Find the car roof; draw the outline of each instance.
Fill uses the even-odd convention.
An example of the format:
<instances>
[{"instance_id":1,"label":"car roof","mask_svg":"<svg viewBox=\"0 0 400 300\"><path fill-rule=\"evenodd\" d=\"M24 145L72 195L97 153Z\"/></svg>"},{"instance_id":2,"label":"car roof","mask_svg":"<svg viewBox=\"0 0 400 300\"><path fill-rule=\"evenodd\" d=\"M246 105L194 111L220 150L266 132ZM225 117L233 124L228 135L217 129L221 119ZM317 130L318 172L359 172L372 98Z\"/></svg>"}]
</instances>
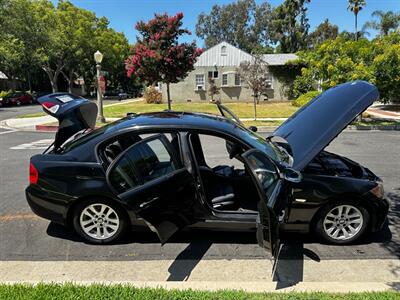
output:
<instances>
[{"instance_id":1,"label":"car roof","mask_svg":"<svg viewBox=\"0 0 400 300\"><path fill-rule=\"evenodd\" d=\"M138 127L177 128L196 129L218 131L229 133L232 133L237 130L243 130L238 124L222 116L204 113L196 113L172 111L165 111L161 112L157 112L137 114L133 114L124 118L117 122L111 127L112 131L118 131Z\"/></svg>"}]
</instances>

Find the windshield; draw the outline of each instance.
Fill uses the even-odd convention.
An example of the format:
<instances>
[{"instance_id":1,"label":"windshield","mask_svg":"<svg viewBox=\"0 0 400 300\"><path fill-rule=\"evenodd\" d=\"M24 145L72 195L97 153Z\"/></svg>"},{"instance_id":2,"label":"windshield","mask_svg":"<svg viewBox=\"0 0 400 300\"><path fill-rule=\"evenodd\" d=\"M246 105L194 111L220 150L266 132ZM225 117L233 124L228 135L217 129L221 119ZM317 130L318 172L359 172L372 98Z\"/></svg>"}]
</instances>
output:
<instances>
[{"instance_id":1,"label":"windshield","mask_svg":"<svg viewBox=\"0 0 400 300\"><path fill-rule=\"evenodd\" d=\"M292 158L285 149L281 147L276 143L268 138L267 139L260 135L244 127L241 127L241 136L255 148L262 151L268 155L272 159L276 161L290 166L294 163Z\"/></svg>"}]
</instances>

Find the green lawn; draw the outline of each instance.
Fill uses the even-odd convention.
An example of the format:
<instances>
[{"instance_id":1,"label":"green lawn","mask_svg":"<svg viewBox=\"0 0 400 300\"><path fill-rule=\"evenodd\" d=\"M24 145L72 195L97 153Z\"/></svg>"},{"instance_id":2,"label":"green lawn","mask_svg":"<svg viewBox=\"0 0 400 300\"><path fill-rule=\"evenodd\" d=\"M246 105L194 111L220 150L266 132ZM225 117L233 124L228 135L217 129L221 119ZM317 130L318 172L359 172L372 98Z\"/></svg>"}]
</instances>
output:
<instances>
[{"instance_id":1,"label":"green lawn","mask_svg":"<svg viewBox=\"0 0 400 300\"><path fill-rule=\"evenodd\" d=\"M117 105L104 108L105 117L124 117L129 112L140 113L162 111L167 108L167 104L148 104L144 102L135 102L131 103L128 103L124 105ZM273 102L271 103L262 103L257 106L257 116L261 118L264 117L288 117L294 113L298 108L294 107L288 102ZM207 103L172 103L172 109L176 111L199 112L205 112L207 113L220 114L215 104ZM253 103L226 103L225 105L233 111L239 118L253 118Z\"/></svg>"},{"instance_id":2,"label":"green lawn","mask_svg":"<svg viewBox=\"0 0 400 300\"><path fill-rule=\"evenodd\" d=\"M252 299L295 300L311 299L320 300L336 299L359 300L376 300L380 299L385 300L389 300L400 299L400 294L393 292L359 293L338 294L324 293L295 293L291 292L283 293L248 293L241 291L219 291L215 292L186 290L185 291L145 288L136 288L125 285L98 285L82 286L70 284L39 284L35 286L17 284L15 285L0 285L0 299L5 300L36 299L44 300L48 299L79 300L89 299L93 300L98 299L117 299L121 300L128 299L137 299L144 300L163 299L167 300L180 299L199 299L203 300L212 299L226 299L233 300L239 299L254 300Z\"/></svg>"}]
</instances>

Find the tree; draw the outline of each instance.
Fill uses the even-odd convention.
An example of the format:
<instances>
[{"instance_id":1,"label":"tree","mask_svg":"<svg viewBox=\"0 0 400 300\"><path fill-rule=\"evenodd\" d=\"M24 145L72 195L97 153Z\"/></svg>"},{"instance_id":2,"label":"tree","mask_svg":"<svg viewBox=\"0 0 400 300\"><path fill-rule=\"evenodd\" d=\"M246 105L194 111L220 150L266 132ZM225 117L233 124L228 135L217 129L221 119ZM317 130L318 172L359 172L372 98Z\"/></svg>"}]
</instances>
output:
<instances>
[{"instance_id":1,"label":"tree","mask_svg":"<svg viewBox=\"0 0 400 300\"><path fill-rule=\"evenodd\" d=\"M385 49L383 53L378 55L374 58L372 67L375 79L374 81L380 91L380 95L381 99L385 102L393 101L394 102L400 102L400 38L397 34L397 42L391 44L389 39L389 43L385 42ZM392 36L395 38L396 34Z\"/></svg>"},{"instance_id":2,"label":"tree","mask_svg":"<svg viewBox=\"0 0 400 300\"><path fill-rule=\"evenodd\" d=\"M391 11L386 12L379 10L377 10L372 13L373 18L374 17L378 17L378 21L370 21L365 23L364 27L367 28L371 28L379 31L380 35L384 35L387 36L391 31L395 31L399 28L400 24L400 15L399 13L395 13Z\"/></svg>"},{"instance_id":3,"label":"tree","mask_svg":"<svg viewBox=\"0 0 400 300\"><path fill-rule=\"evenodd\" d=\"M348 10L349 10L354 13L355 19L355 39L357 42L358 38L358 27L357 29L358 15L359 11L361 11L366 4L365 0L348 0Z\"/></svg>"},{"instance_id":4,"label":"tree","mask_svg":"<svg viewBox=\"0 0 400 300\"><path fill-rule=\"evenodd\" d=\"M338 35L338 26L331 24L328 19L324 19L326 20L318 26L309 36L309 45L312 49L313 48L327 40L335 40Z\"/></svg>"},{"instance_id":5,"label":"tree","mask_svg":"<svg viewBox=\"0 0 400 300\"><path fill-rule=\"evenodd\" d=\"M204 39L206 48L209 48L223 41L225 41L239 48L250 53L256 48L261 48L270 46L270 32L269 28L271 20L271 7L269 3L265 2L259 5L255 4L255 0L240 0L226 5L214 5L209 15L202 13L198 16L198 20L196 26L196 33L200 38Z\"/></svg>"},{"instance_id":6,"label":"tree","mask_svg":"<svg viewBox=\"0 0 400 300\"><path fill-rule=\"evenodd\" d=\"M299 62L305 66L302 70L302 74L295 80L294 85L297 95L314 89L318 84L323 91L338 84L354 80L366 80L376 85L379 89L382 101L387 102L394 102L399 101L400 88L399 83L400 81L395 79L400 77L400 56L399 52L400 38L400 34L393 33L388 36L379 37L371 41L365 39L361 39L357 41L351 40L346 40L340 37L333 41L327 41L319 45L315 50L299 52Z\"/></svg>"},{"instance_id":7,"label":"tree","mask_svg":"<svg viewBox=\"0 0 400 300\"><path fill-rule=\"evenodd\" d=\"M195 42L190 43L179 43L178 38L185 34L191 34L187 29L181 29L182 25L183 13L178 13L174 16L169 16L166 14L155 14L154 18L146 23L141 21L136 24L136 28L141 36L137 40L133 55L129 56L126 60L126 66L128 77L136 76L139 80L148 84L154 84L158 82L166 83L167 89L168 109L171 109L171 103L169 87L170 83L175 83L187 76L188 72L194 69L194 64L197 58L203 51L197 48Z\"/></svg>"},{"instance_id":8,"label":"tree","mask_svg":"<svg viewBox=\"0 0 400 300\"><path fill-rule=\"evenodd\" d=\"M268 66L261 55L254 55L252 61L246 61L242 62L237 70L241 78L246 82L253 93L254 113L254 121L257 117L257 110L256 106L259 101L260 96L266 93L268 88L270 88L268 73Z\"/></svg>"},{"instance_id":9,"label":"tree","mask_svg":"<svg viewBox=\"0 0 400 300\"><path fill-rule=\"evenodd\" d=\"M211 101L214 102L214 96L219 94L220 92L219 93L220 88L215 84L215 80L214 79L210 77L208 80L209 85L208 92L209 96L211 97Z\"/></svg>"},{"instance_id":10,"label":"tree","mask_svg":"<svg viewBox=\"0 0 400 300\"><path fill-rule=\"evenodd\" d=\"M285 0L285 2L274 9L273 13L273 17L271 25L271 37L274 42L279 43L278 47L278 51L284 53L293 53L307 48L308 31L309 27L308 19L306 15L307 9L305 6L311 0Z\"/></svg>"}]
</instances>

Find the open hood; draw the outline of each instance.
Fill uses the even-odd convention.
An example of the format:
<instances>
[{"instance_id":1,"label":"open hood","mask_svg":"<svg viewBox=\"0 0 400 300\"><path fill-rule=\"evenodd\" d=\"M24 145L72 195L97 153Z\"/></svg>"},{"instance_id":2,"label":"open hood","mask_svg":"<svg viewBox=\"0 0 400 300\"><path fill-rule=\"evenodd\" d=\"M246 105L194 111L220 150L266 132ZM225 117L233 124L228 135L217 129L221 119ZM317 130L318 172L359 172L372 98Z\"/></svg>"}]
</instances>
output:
<instances>
[{"instance_id":1,"label":"open hood","mask_svg":"<svg viewBox=\"0 0 400 300\"><path fill-rule=\"evenodd\" d=\"M38 101L42 106L44 111L48 114L58 119L59 127L55 137L54 148L57 149L70 137L76 133L84 129L94 128L95 126L98 108L96 104L82 97L67 93L53 93L39 98Z\"/></svg>"},{"instance_id":2,"label":"open hood","mask_svg":"<svg viewBox=\"0 0 400 300\"><path fill-rule=\"evenodd\" d=\"M351 122L360 114L364 111L375 101L379 99L379 93L377 88L373 85L365 81L354 81L338 85L322 93L300 109L273 132L272 136L278 136L286 140L290 146L293 153L294 161L293 168L300 171L342 131Z\"/></svg>"}]
</instances>

